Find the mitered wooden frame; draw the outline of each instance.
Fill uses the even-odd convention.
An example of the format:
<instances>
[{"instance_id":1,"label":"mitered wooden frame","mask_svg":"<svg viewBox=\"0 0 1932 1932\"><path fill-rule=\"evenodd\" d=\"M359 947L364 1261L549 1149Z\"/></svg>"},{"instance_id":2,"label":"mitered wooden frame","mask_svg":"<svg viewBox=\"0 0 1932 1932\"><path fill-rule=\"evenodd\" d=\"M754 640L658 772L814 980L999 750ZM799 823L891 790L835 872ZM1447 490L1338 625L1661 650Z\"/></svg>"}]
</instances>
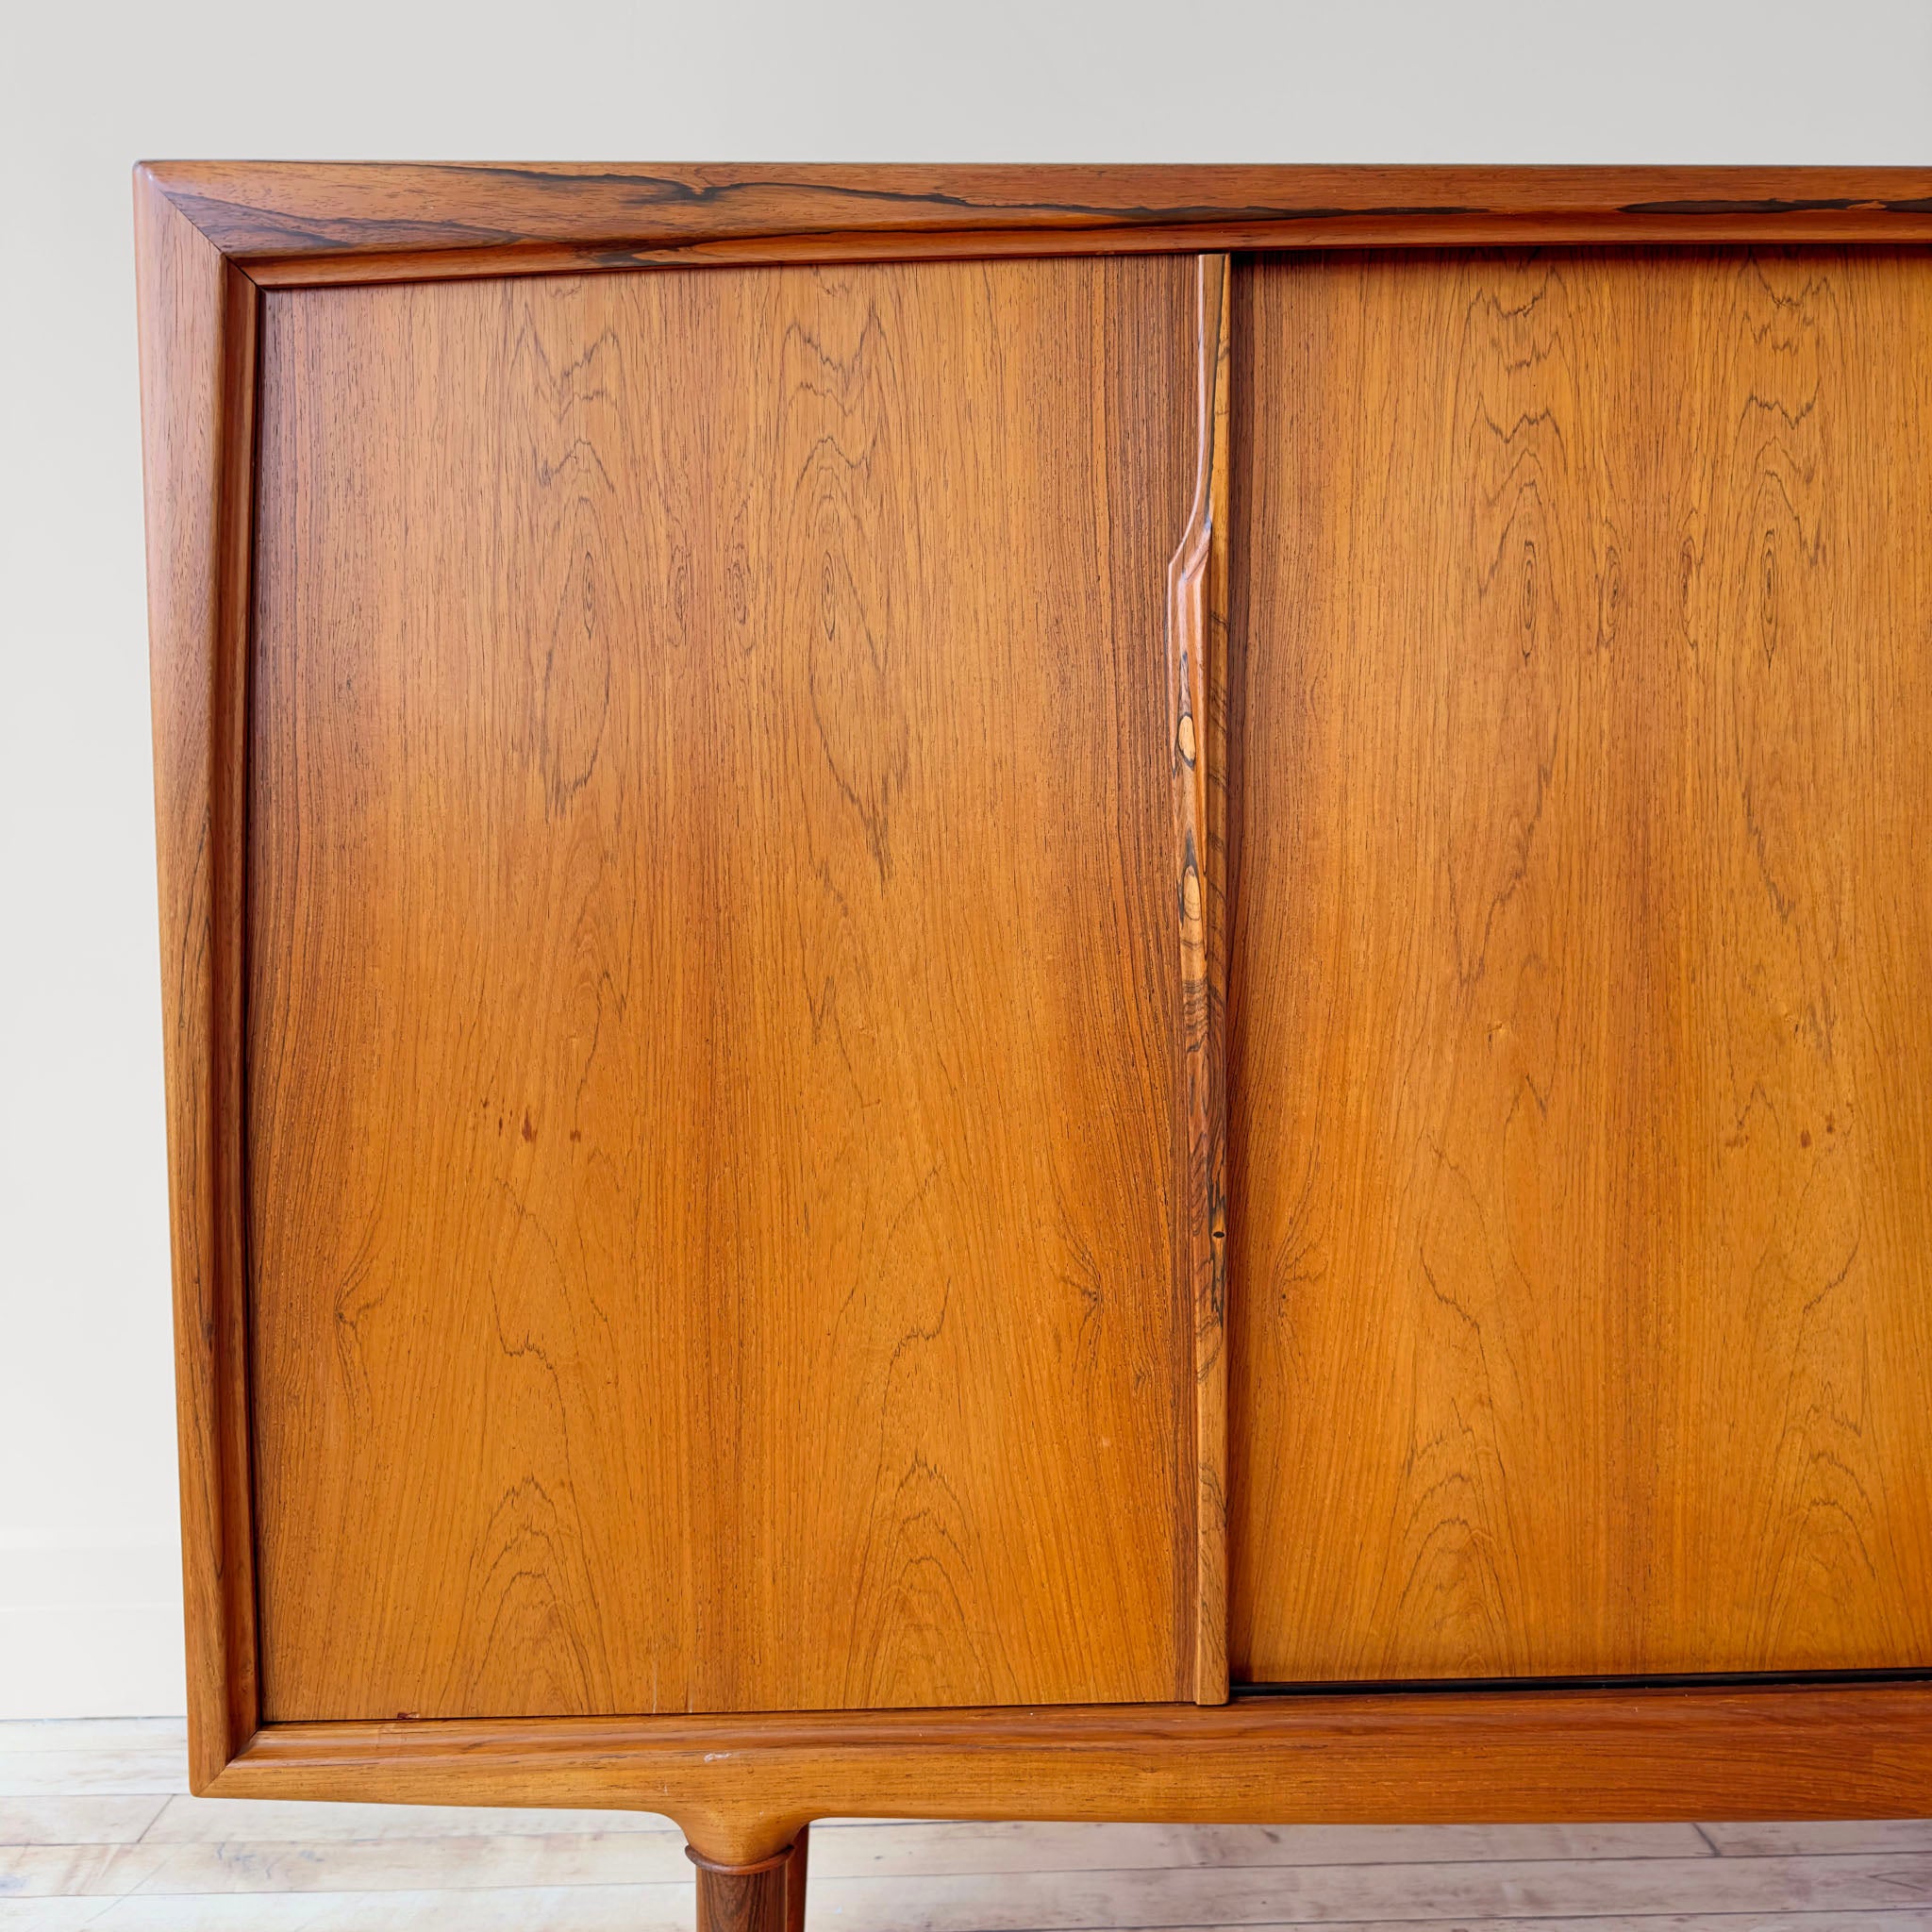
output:
<instances>
[{"instance_id":1,"label":"mitered wooden frame","mask_svg":"<svg viewBox=\"0 0 1932 1932\"><path fill-rule=\"evenodd\" d=\"M1932 1684L1356 1693L1216 1707L261 1726L258 1692L245 1348L242 1030L244 758L256 341L262 287L728 263L1167 251L1202 255L1203 470L1170 583L1183 954L1201 983L1180 1050L1191 1089L1185 1147L1196 1216L1182 1265L1196 1285L1201 1588L1193 1641L1197 1694L1210 1700L1225 1687L1224 1632L1214 1629L1221 1452L1217 948L1212 871L1191 932L1185 900L1188 842L1214 857L1224 834L1216 628L1224 611L1224 560L1215 562L1224 273L1208 266L1230 250L1601 243L1932 243L1932 170L1746 169L435 166L192 162L146 164L135 173L192 1787L225 1794L636 1807L672 1814L706 1857L741 1865L778 1851L811 1815L1376 1821L1898 1815L1932 1811ZM1183 752L1197 722L1206 756L1191 766Z\"/></svg>"}]
</instances>

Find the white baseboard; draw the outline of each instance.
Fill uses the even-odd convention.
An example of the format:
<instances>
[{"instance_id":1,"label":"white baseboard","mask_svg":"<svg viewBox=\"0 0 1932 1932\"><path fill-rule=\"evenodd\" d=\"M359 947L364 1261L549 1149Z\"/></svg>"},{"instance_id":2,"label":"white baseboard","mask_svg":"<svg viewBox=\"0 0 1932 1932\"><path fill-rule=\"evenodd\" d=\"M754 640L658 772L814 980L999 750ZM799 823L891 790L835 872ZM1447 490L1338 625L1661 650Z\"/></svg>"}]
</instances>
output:
<instances>
[{"instance_id":1,"label":"white baseboard","mask_svg":"<svg viewBox=\"0 0 1932 1932\"><path fill-rule=\"evenodd\" d=\"M176 1715L186 1707L178 1549L174 1543L138 1538L105 1542L0 1529L0 1719Z\"/></svg>"}]
</instances>

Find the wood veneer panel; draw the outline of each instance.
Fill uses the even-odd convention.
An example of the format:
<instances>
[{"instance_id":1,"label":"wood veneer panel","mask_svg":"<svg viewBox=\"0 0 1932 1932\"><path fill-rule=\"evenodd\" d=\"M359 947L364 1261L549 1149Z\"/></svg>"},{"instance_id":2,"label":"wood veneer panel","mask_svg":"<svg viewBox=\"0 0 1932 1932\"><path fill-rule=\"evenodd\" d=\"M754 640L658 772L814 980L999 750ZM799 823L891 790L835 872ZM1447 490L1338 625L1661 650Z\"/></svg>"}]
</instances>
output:
<instances>
[{"instance_id":1,"label":"wood veneer panel","mask_svg":"<svg viewBox=\"0 0 1932 1932\"><path fill-rule=\"evenodd\" d=\"M1240 827L1230 991L1235 1675L1293 1681L1932 1664L1932 261L1907 253L1693 253L1334 258L1247 272L1234 319Z\"/></svg>"},{"instance_id":2,"label":"wood veneer panel","mask_svg":"<svg viewBox=\"0 0 1932 1932\"><path fill-rule=\"evenodd\" d=\"M264 319L254 727L249 1124L264 1708L270 1718L731 1709L1172 1697L1192 1681L1192 1317L1174 1263L1177 983L1162 592L1192 478L1193 262L1086 262L632 275L271 294Z\"/></svg>"}]
</instances>

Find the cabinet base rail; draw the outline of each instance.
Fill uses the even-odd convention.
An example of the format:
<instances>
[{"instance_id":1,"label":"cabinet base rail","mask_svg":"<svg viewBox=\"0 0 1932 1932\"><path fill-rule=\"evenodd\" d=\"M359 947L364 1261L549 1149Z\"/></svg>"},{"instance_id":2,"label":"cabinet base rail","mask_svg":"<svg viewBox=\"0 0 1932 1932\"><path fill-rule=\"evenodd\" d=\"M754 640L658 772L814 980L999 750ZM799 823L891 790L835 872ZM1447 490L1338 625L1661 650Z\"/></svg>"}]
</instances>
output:
<instances>
[{"instance_id":1,"label":"cabinet base rail","mask_svg":"<svg viewBox=\"0 0 1932 1932\"><path fill-rule=\"evenodd\" d=\"M1885 1818L1932 1815L1932 1682L1392 1692L1244 1699L1224 1706L1153 1705L1046 1708L269 1724L197 1790L206 1795L646 1810L673 1818L700 1859L746 1868L789 1851L809 1820L830 1816L1169 1823L1461 1823Z\"/></svg>"}]
</instances>

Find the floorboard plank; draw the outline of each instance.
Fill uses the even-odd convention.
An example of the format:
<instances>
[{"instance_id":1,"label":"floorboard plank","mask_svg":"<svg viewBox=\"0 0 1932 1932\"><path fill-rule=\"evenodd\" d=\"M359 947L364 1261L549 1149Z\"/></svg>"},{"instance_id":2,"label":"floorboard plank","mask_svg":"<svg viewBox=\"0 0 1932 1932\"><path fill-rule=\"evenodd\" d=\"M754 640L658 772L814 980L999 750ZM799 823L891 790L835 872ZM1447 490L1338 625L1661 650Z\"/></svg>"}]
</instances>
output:
<instances>
[{"instance_id":1,"label":"floorboard plank","mask_svg":"<svg viewBox=\"0 0 1932 1932\"><path fill-rule=\"evenodd\" d=\"M168 1850L131 1844L0 1848L0 1897L52 1898L69 1896L117 1897L135 1889L154 1867L166 1860Z\"/></svg>"},{"instance_id":2,"label":"floorboard plank","mask_svg":"<svg viewBox=\"0 0 1932 1932\"><path fill-rule=\"evenodd\" d=\"M58 1795L165 1795L188 1792L185 1754L171 1746L158 1748L0 1751L0 1807L13 1798Z\"/></svg>"},{"instance_id":3,"label":"floorboard plank","mask_svg":"<svg viewBox=\"0 0 1932 1932\"><path fill-rule=\"evenodd\" d=\"M690 1932L692 1919L689 1888L580 1887L469 1892L313 1893L269 1899L241 1895L124 1899L99 1912L100 1901L0 1902L0 1932L31 1926L35 1932L60 1932L84 1924L92 1932ZM1925 1914L1912 1908L1873 1911L1841 1909L1650 1914L1607 1913L1514 1918L1496 1924L1510 1932L1925 1932ZM1423 1924L1432 1932L1482 1932L1487 1922L1451 1915L1420 1922L1412 1917L1369 1920L1297 1919L1254 1922L1248 1932L1301 1932L1319 1924L1326 1932L1410 1932ZM813 1913L816 1930L891 1926L895 1932L966 1932L975 1921L918 1911L858 1921ZM1207 1920L1173 1924L1162 1932L1218 1932L1224 1921ZM23 1910L50 1906L82 1912L44 1917L15 1916ZM1110 1932L1103 1921L1091 1932Z\"/></svg>"},{"instance_id":4,"label":"floorboard plank","mask_svg":"<svg viewBox=\"0 0 1932 1932\"><path fill-rule=\"evenodd\" d=\"M144 1841L135 1845L0 1849L0 1895L253 1893L489 1889L692 1882L680 1839L667 1835L615 1834L599 1836L564 1834L549 1836L233 1843Z\"/></svg>"},{"instance_id":5,"label":"floorboard plank","mask_svg":"<svg viewBox=\"0 0 1932 1932\"><path fill-rule=\"evenodd\" d=\"M155 1824L170 1800L158 1795L104 1796L55 1794L42 1796L0 1798L0 1846L107 1845L134 1842Z\"/></svg>"},{"instance_id":6,"label":"floorboard plank","mask_svg":"<svg viewBox=\"0 0 1932 1932\"><path fill-rule=\"evenodd\" d=\"M1710 1915L1907 1912L1922 1929L1932 1924L1932 1857L1844 1856L1820 1864L1803 1859L1509 1861L1438 1865L1252 1868L813 1879L812 1920L849 1932L1142 1932L1180 1926L1345 1925L1391 1922L1438 1927L1512 1926L1524 1920ZM189 1905L218 1927L252 1906L269 1925L302 1904L299 1924L327 1926L355 1919L354 1898L403 1924L493 1925L520 1902L549 1901L531 1925L573 1924L587 1912L594 1923L612 1894L631 1900L634 1923L691 1913L691 1879L668 1870L648 1883L612 1876L611 1848L639 1850L639 1841L561 1840L548 1857L518 1840L481 1841L480 1861L458 1872L429 1870L430 1884L408 1882L423 1874L397 1843L332 1846L325 1857L286 1847L286 1857L223 1857L222 1847L124 1847L51 1871L52 1877L104 1899L100 1925L180 1924ZM0 1894L33 1889L30 1874L0 1870Z\"/></svg>"},{"instance_id":7,"label":"floorboard plank","mask_svg":"<svg viewBox=\"0 0 1932 1932\"><path fill-rule=\"evenodd\" d=\"M1004 1873L1461 1862L1491 1860L1712 1857L1712 1850L1690 1824L1572 1826L1199 1826L1138 1824L855 1824L845 1829L817 1828L812 1856L815 1877Z\"/></svg>"},{"instance_id":8,"label":"floorboard plank","mask_svg":"<svg viewBox=\"0 0 1932 1932\"><path fill-rule=\"evenodd\" d=\"M0 1755L44 1750L66 1752L75 1751L175 1750L186 1758L186 1722L177 1718L101 1719L0 1719Z\"/></svg>"},{"instance_id":9,"label":"floorboard plank","mask_svg":"<svg viewBox=\"0 0 1932 1932\"><path fill-rule=\"evenodd\" d=\"M0 1932L77 1932L77 1928L90 1927L95 1923L103 1906L98 1898L42 1899L9 1899L0 1895Z\"/></svg>"},{"instance_id":10,"label":"floorboard plank","mask_svg":"<svg viewBox=\"0 0 1932 1932\"><path fill-rule=\"evenodd\" d=\"M1501 1932L1928 1932L1924 1913L1911 1909L1901 1911L1822 1911L1617 1915L1489 1921L1429 1922L1425 1932L1487 1932L1492 1924ZM1324 1923L1322 1932L1419 1932L1418 1923L1412 1919ZM1310 1922L1243 1928L1243 1932L1308 1932ZM1161 1932L1220 1932L1211 1926L1163 1927Z\"/></svg>"},{"instance_id":11,"label":"floorboard plank","mask_svg":"<svg viewBox=\"0 0 1932 1932\"><path fill-rule=\"evenodd\" d=\"M813 1912L848 1932L1073 1932L1073 1928L1165 1928L1182 1925L1342 1924L1392 1919L1431 1925L1588 1916L1916 1909L1923 1928L1932 1926L1932 1857L1898 1855L1830 1859L1657 1859L1176 1870L1018 1875L1002 1874L813 1880Z\"/></svg>"},{"instance_id":12,"label":"floorboard plank","mask_svg":"<svg viewBox=\"0 0 1932 1932\"><path fill-rule=\"evenodd\" d=\"M331 1842L353 1840L549 1836L558 1834L650 1836L683 1839L669 1820L655 1814L608 1810L588 1811L418 1806L396 1804L327 1804L250 1799L201 1799L180 1796L169 1800L145 1835L149 1840L174 1842Z\"/></svg>"},{"instance_id":13,"label":"floorboard plank","mask_svg":"<svg viewBox=\"0 0 1932 1932\"><path fill-rule=\"evenodd\" d=\"M1837 1821L1807 1823L1721 1824L1705 1825L1701 1829L1717 1852L1723 1857L1752 1857L1889 1852L1932 1852L1932 1820L1898 1820L1890 1821Z\"/></svg>"},{"instance_id":14,"label":"floorboard plank","mask_svg":"<svg viewBox=\"0 0 1932 1932\"><path fill-rule=\"evenodd\" d=\"M528 1888L458 1892L440 1890L285 1894L270 1897L258 1894L138 1896L113 1901L102 1911L99 1901L88 1902L98 1916L59 1922L61 1926L85 1923L91 1932L690 1932L693 1922L693 1890L688 1881L678 1886ZM0 1932L14 1932L8 1921L0 1917Z\"/></svg>"},{"instance_id":15,"label":"floorboard plank","mask_svg":"<svg viewBox=\"0 0 1932 1932\"><path fill-rule=\"evenodd\" d=\"M64 1845L0 1850L0 1894L43 1896L449 1889L676 1882L690 1875L676 1834L564 1832L454 1836L219 1840L147 1839L137 1845ZM1302 1845L1300 1832L1257 1833L1245 1843L1183 1827L1091 1827L874 1825L822 1836L815 1874L820 1884L844 1877L970 1876L1000 1873L1027 1877L1072 1872L1106 1874L1329 1862L1311 1853L1339 1850L1370 1863L1370 1846Z\"/></svg>"}]
</instances>

